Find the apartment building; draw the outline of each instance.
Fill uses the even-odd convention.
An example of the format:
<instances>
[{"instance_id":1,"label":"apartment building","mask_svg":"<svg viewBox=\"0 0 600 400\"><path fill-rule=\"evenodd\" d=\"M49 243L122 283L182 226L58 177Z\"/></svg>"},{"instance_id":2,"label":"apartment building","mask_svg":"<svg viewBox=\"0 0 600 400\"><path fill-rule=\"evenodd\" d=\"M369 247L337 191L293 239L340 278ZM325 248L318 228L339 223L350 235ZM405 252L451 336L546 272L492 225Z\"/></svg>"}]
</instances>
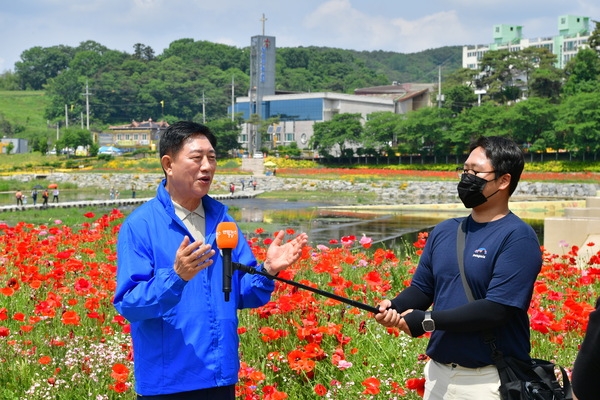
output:
<instances>
[{"instance_id":1,"label":"apartment building","mask_svg":"<svg viewBox=\"0 0 600 400\"><path fill-rule=\"evenodd\" d=\"M562 69L577 53L581 49L587 47L587 40L591 33L589 17L569 15L558 16L557 34L553 36L533 38L529 39L523 38L523 26L502 24L493 26L493 43L482 45L469 45L463 47L462 68L477 69L484 54L488 51L506 49L510 51L518 51L528 47L545 48L557 56L556 67Z\"/></svg>"}]
</instances>

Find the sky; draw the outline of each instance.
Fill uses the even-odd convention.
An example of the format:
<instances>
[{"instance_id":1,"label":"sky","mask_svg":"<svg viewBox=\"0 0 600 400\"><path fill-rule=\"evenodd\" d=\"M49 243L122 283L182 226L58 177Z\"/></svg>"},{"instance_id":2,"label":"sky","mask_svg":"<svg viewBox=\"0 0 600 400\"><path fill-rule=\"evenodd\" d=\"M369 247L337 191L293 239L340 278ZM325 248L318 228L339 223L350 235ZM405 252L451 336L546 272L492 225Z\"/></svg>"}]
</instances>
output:
<instances>
[{"instance_id":1,"label":"sky","mask_svg":"<svg viewBox=\"0 0 600 400\"><path fill-rule=\"evenodd\" d=\"M522 26L525 39L557 35L558 18L563 15L585 16L593 20L600 20L600 1L595 0L349 0L65 0L2 0L0 4L0 73L13 69L22 52L36 46L47 47L62 45L76 47L82 42L92 40L111 49L133 53L133 46L138 43L151 47L157 56L175 40L187 38L225 44L241 48L250 46L250 37L263 34L276 37L276 47L304 47L313 46L372 51L380 50L404 53L412 53L445 46L484 44L492 43L493 25L505 24Z\"/></svg>"}]
</instances>

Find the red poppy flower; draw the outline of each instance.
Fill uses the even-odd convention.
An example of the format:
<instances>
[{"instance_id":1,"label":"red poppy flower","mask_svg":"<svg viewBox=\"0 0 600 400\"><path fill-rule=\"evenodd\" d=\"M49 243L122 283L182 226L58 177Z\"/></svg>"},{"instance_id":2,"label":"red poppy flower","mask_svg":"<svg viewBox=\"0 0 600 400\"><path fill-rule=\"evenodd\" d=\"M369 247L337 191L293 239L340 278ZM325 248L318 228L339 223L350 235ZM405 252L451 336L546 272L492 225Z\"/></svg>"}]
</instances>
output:
<instances>
[{"instance_id":1,"label":"red poppy flower","mask_svg":"<svg viewBox=\"0 0 600 400\"><path fill-rule=\"evenodd\" d=\"M52 360L49 356L46 355L41 357L40 358L38 361L39 364L45 365L49 364Z\"/></svg>"},{"instance_id":2,"label":"red poppy flower","mask_svg":"<svg viewBox=\"0 0 600 400\"><path fill-rule=\"evenodd\" d=\"M377 378L373 377L372 377L365 379L362 383L362 384L365 388L366 389L362 392L363 394L376 395L380 393L380 382Z\"/></svg>"},{"instance_id":3,"label":"red poppy flower","mask_svg":"<svg viewBox=\"0 0 600 400\"><path fill-rule=\"evenodd\" d=\"M64 324L67 325L79 325L80 323L80 318L76 311L67 311L65 312L64 312L61 319Z\"/></svg>"},{"instance_id":4,"label":"red poppy flower","mask_svg":"<svg viewBox=\"0 0 600 400\"><path fill-rule=\"evenodd\" d=\"M129 374L129 370L125 365L120 363L115 363L112 368L111 377L114 379L118 382L125 382L128 380Z\"/></svg>"},{"instance_id":5,"label":"red poppy flower","mask_svg":"<svg viewBox=\"0 0 600 400\"><path fill-rule=\"evenodd\" d=\"M406 385L408 389L416 391L421 397L423 396L425 387L425 378L411 378L406 381Z\"/></svg>"},{"instance_id":6,"label":"red poppy flower","mask_svg":"<svg viewBox=\"0 0 600 400\"><path fill-rule=\"evenodd\" d=\"M328 391L326 387L325 386L321 384L317 384L314 388L314 392L319 396L324 396L326 395Z\"/></svg>"},{"instance_id":7,"label":"red poppy flower","mask_svg":"<svg viewBox=\"0 0 600 400\"><path fill-rule=\"evenodd\" d=\"M113 385L109 385L109 388L114 391L118 393L122 393L126 392L129 388L128 387L125 383L121 382L117 382L117 383Z\"/></svg>"},{"instance_id":8,"label":"red poppy flower","mask_svg":"<svg viewBox=\"0 0 600 400\"><path fill-rule=\"evenodd\" d=\"M18 312L13 315L13 320L17 321L22 322L25 320L25 315L23 313L19 312Z\"/></svg>"}]
</instances>

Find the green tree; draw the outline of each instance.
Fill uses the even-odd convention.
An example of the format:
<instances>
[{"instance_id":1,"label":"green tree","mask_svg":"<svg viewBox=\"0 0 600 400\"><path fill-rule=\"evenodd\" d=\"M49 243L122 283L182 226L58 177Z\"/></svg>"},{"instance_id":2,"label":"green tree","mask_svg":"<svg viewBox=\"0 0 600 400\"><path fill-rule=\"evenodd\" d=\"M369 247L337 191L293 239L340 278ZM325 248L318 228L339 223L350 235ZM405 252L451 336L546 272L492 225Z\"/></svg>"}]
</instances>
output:
<instances>
[{"instance_id":1,"label":"green tree","mask_svg":"<svg viewBox=\"0 0 600 400\"><path fill-rule=\"evenodd\" d=\"M297 157L301 155L302 153L296 142L292 142L288 144L290 145L283 145L277 146L276 150L279 154L279 156L284 156Z\"/></svg>"},{"instance_id":2,"label":"green tree","mask_svg":"<svg viewBox=\"0 0 600 400\"><path fill-rule=\"evenodd\" d=\"M454 113L458 114L462 112L465 108L469 108L473 106L473 104L477 102L477 96L472 88L466 85L457 85L445 90L445 98L444 107L450 109Z\"/></svg>"},{"instance_id":3,"label":"green tree","mask_svg":"<svg viewBox=\"0 0 600 400\"><path fill-rule=\"evenodd\" d=\"M90 132L84 129L76 128L67 128L63 130L62 135L56 143L57 147L62 149L69 148L75 150L79 146L85 147L92 144L92 137Z\"/></svg>"},{"instance_id":4,"label":"green tree","mask_svg":"<svg viewBox=\"0 0 600 400\"><path fill-rule=\"evenodd\" d=\"M43 48L38 46L23 51L20 57L22 60L15 63L15 71L19 76L21 83L21 89L30 90L39 90L43 89L48 80L57 76L68 67L70 62L74 55L74 51L71 47L59 45L47 48Z\"/></svg>"},{"instance_id":5,"label":"green tree","mask_svg":"<svg viewBox=\"0 0 600 400\"><path fill-rule=\"evenodd\" d=\"M585 153L592 153L595 160L600 149L600 92L594 92L590 93L584 92L580 92L565 99L560 107L557 119L555 123L555 128L559 136L556 142L561 141L567 150L580 154L585 158Z\"/></svg>"},{"instance_id":6,"label":"green tree","mask_svg":"<svg viewBox=\"0 0 600 400\"><path fill-rule=\"evenodd\" d=\"M481 61L479 74L476 79L476 87L487 89L487 95L492 99L500 103L508 103L523 97L523 92L528 93L532 91L532 83L535 84L535 94L551 97L556 95L555 89L561 78L560 73L555 67L556 56L546 49L533 47L529 47L518 51L511 51L504 49L486 52ZM546 73L535 72L540 70Z\"/></svg>"},{"instance_id":7,"label":"green tree","mask_svg":"<svg viewBox=\"0 0 600 400\"><path fill-rule=\"evenodd\" d=\"M506 120L510 135L517 143L533 152L540 152L543 154L549 146L553 147L557 145L554 133L554 123L556 119L556 108L548 98L542 98L530 97L529 99L520 102L511 107L506 110Z\"/></svg>"},{"instance_id":8,"label":"green tree","mask_svg":"<svg viewBox=\"0 0 600 400\"><path fill-rule=\"evenodd\" d=\"M155 58L155 54L153 49L149 46L139 43L137 43L133 46L134 48L133 58L144 61L150 61L154 59Z\"/></svg>"},{"instance_id":9,"label":"green tree","mask_svg":"<svg viewBox=\"0 0 600 400\"><path fill-rule=\"evenodd\" d=\"M397 144L400 128L404 115L398 114L391 112L375 112L368 115L367 120L364 126L363 133L360 141L365 149L372 149L379 150L388 146L396 146Z\"/></svg>"},{"instance_id":10,"label":"green tree","mask_svg":"<svg viewBox=\"0 0 600 400\"><path fill-rule=\"evenodd\" d=\"M216 150L219 157L224 157L231 156L233 151L241 148L238 139L241 132L240 123L242 121L233 121L229 118L221 118L216 120L208 121L206 124L217 137L217 146ZM200 120L195 122L201 122Z\"/></svg>"},{"instance_id":11,"label":"green tree","mask_svg":"<svg viewBox=\"0 0 600 400\"><path fill-rule=\"evenodd\" d=\"M592 49L596 51L596 52L600 54L600 22L596 21L592 21L595 23L595 27L593 31L588 38L588 44L591 50Z\"/></svg>"},{"instance_id":12,"label":"green tree","mask_svg":"<svg viewBox=\"0 0 600 400\"><path fill-rule=\"evenodd\" d=\"M44 112L44 118L51 120L63 119L65 114L65 105L69 106L74 105L74 112L71 114L77 114L85 109L81 99L82 95L85 91L85 82L79 82L80 77L74 70L67 70L56 77L51 79L45 94L51 99L50 105Z\"/></svg>"},{"instance_id":13,"label":"green tree","mask_svg":"<svg viewBox=\"0 0 600 400\"><path fill-rule=\"evenodd\" d=\"M594 92L600 90L600 59L596 51L589 49L583 49L578 52L574 58L570 60L565 69L567 80L563 86L563 93L567 95L573 95L582 92Z\"/></svg>"},{"instance_id":14,"label":"green tree","mask_svg":"<svg viewBox=\"0 0 600 400\"><path fill-rule=\"evenodd\" d=\"M446 139L452 136L452 111L444 108L425 107L418 110L410 112L407 114L401 125L402 141L411 153L417 153L436 156L444 154L448 154L450 150L449 143Z\"/></svg>"},{"instance_id":15,"label":"green tree","mask_svg":"<svg viewBox=\"0 0 600 400\"><path fill-rule=\"evenodd\" d=\"M457 154L465 151L469 143L480 136L498 135L501 136L511 135L507 123L506 113L509 108L503 105L496 105L490 102L484 102L481 106L469 108L465 110L457 116L452 125L452 136L449 138L456 148Z\"/></svg>"},{"instance_id":16,"label":"green tree","mask_svg":"<svg viewBox=\"0 0 600 400\"><path fill-rule=\"evenodd\" d=\"M233 68L239 68L245 72L249 72L249 53L236 48L232 46L204 41L195 41L192 39L186 38L174 41L169 46L158 58L162 60L172 57L177 57L181 59L184 64L195 65L196 68L208 66L212 66L224 71Z\"/></svg>"},{"instance_id":17,"label":"green tree","mask_svg":"<svg viewBox=\"0 0 600 400\"><path fill-rule=\"evenodd\" d=\"M546 75L538 74L534 75L539 79L542 75L547 78L552 77L559 82L561 78L559 70L555 67L556 61L556 56L546 48L540 48L531 46L513 53L512 51L514 64L508 66L515 76L524 78L516 78L519 87L528 93L531 93L532 76L535 72L541 70L546 71ZM549 90L540 90L543 82L537 82L538 93L542 93Z\"/></svg>"},{"instance_id":18,"label":"green tree","mask_svg":"<svg viewBox=\"0 0 600 400\"><path fill-rule=\"evenodd\" d=\"M0 90L8 90L12 91L19 90L19 76L15 73L9 70L0 73Z\"/></svg>"},{"instance_id":19,"label":"green tree","mask_svg":"<svg viewBox=\"0 0 600 400\"><path fill-rule=\"evenodd\" d=\"M531 71L528 82L529 92L529 97L538 97L547 98L555 103L559 101L562 86L562 82L564 75L562 71L552 67L553 68L539 68Z\"/></svg>"},{"instance_id":20,"label":"green tree","mask_svg":"<svg viewBox=\"0 0 600 400\"><path fill-rule=\"evenodd\" d=\"M516 54L507 50L503 49L501 50L489 51L485 53L480 63L480 73L476 82L477 88L485 88L489 97L499 103L504 103L515 100L519 97L519 93L515 90L513 73L514 73L513 67L516 62Z\"/></svg>"},{"instance_id":21,"label":"green tree","mask_svg":"<svg viewBox=\"0 0 600 400\"><path fill-rule=\"evenodd\" d=\"M359 114L343 113L345 114L335 114L331 120L322 122L318 122L313 125L313 135L309 142L309 146L318 151L320 155L325 157L336 156L348 156L347 150L348 146L357 145L360 141L363 128L360 121L362 116Z\"/></svg>"}]
</instances>

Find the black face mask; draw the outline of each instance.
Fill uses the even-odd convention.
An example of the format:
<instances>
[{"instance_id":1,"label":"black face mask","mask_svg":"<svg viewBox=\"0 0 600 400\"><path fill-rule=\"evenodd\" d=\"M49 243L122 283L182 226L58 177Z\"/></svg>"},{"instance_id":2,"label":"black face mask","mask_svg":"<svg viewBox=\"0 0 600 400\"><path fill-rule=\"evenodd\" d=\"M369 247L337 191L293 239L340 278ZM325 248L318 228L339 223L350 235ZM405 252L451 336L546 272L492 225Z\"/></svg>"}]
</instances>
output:
<instances>
[{"instance_id":1,"label":"black face mask","mask_svg":"<svg viewBox=\"0 0 600 400\"><path fill-rule=\"evenodd\" d=\"M474 208L486 202L488 198L497 193L497 191L487 197L482 192L488 181L473 174L466 174L465 172L462 176L460 181L457 186L459 196L461 200L466 208Z\"/></svg>"}]
</instances>

